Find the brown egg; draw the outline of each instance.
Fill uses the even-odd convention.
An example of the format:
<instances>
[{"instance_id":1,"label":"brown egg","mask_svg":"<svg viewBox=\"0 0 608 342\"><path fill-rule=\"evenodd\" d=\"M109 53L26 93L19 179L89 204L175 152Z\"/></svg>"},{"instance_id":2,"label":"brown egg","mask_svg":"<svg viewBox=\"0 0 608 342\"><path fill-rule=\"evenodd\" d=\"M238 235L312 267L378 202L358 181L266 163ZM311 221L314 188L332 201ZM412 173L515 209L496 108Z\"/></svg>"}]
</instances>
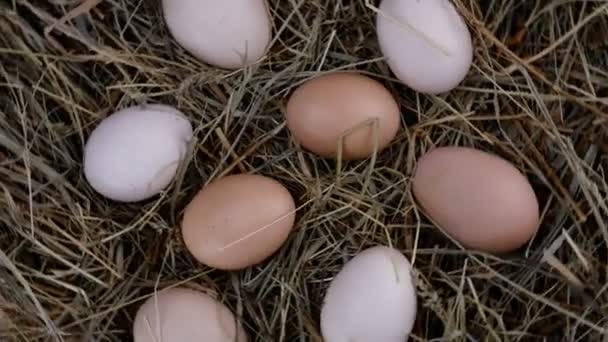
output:
<instances>
[{"instance_id":1,"label":"brown egg","mask_svg":"<svg viewBox=\"0 0 608 342\"><path fill-rule=\"evenodd\" d=\"M433 220L455 239L467 247L488 252L500 253L512 251L522 246L536 233L539 223L539 206L535 193L526 177L511 164L498 156L471 148L455 147L441 147L432 150L424 155L418 162L413 181L413 192L418 202Z\"/></svg>"},{"instance_id":2,"label":"brown egg","mask_svg":"<svg viewBox=\"0 0 608 342\"><path fill-rule=\"evenodd\" d=\"M225 270L238 270L259 263L278 250L290 233L295 219L295 206L294 201L288 190L280 183L270 178L257 175L240 174L225 177L211 183L200 191L186 208L182 224L182 235L187 248L198 261L209 266Z\"/></svg>"},{"instance_id":3,"label":"brown egg","mask_svg":"<svg viewBox=\"0 0 608 342\"><path fill-rule=\"evenodd\" d=\"M220 342L247 341L246 333L233 314L227 307L206 294L185 288L172 288L160 291L146 300L138 310L134 322L133 330L134 342L172 341L187 342L194 342L207 341Z\"/></svg>"},{"instance_id":4,"label":"brown egg","mask_svg":"<svg viewBox=\"0 0 608 342\"><path fill-rule=\"evenodd\" d=\"M338 158L338 147L342 137L343 144L342 159L347 160L366 158L372 154L376 143L378 151L386 148L395 137L400 127L400 112L398 104L387 89L380 83L368 77L355 73L337 72L317 77L304 83L293 93L288 102L286 113L287 125L295 139L305 148L325 158Z\"/></svg>"}]
</instances>

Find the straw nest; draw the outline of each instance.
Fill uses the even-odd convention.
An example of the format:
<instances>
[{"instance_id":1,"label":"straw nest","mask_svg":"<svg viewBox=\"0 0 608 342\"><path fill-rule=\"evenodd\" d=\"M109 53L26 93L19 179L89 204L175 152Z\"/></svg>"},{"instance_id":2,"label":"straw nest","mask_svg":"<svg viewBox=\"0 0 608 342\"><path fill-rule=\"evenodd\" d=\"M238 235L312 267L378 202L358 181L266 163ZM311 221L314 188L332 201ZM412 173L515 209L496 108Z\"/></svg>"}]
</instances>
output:
<instances>
[{"instance_id":1,"label":"straw nest","mask_svg":"<svg viewBox=\"0 0 608 342\"><path fill-rule=\"evenodd\" d=\"M392 244L415 263L419 310L412 341L606 341L608 300L606 273L608 236L606 195L608 74L608 4L603 1L455 1L472 31L475 47L474 65L461 87L443 96L418 95L395 80L381 57L374 31L374 12L364 0L270 0L276 38L267 59L255 67L226 73L198 62L173 42L162 19L158 1L92 0L78 12L80 0L7 0L0 2L0 279L1 335L9 341L129 341L134 311L155 289L175 285L192 286L215 295L238 314L254 341L320 341L319 316L323 295L333 275L359 250L377 244ZM541 202L542 227L531 243L515 254L500 257L463 250L428 222L413 200L409 181L418 156L435 145L472 146L504 156L529 177ZM284 247L265 263L240 272L219 272L200 265L187 253L179 235L179 221L185 205L202 184L222 175L243 171L272 176L286 185L298 201L297 226ZM138 103L169 103L185 111L195 126L197 141L180 175L164 194L144 203L124 205L105 200L90 188L82 175L82 152L87 136L99 121L119 108ZM390 148L373 159L339 164L312 156L295 145L284 125L285 99L298 84L319 73L344 69L361 71L383 82L401 103L405 127Z\"/></svg>"}]
</instances>

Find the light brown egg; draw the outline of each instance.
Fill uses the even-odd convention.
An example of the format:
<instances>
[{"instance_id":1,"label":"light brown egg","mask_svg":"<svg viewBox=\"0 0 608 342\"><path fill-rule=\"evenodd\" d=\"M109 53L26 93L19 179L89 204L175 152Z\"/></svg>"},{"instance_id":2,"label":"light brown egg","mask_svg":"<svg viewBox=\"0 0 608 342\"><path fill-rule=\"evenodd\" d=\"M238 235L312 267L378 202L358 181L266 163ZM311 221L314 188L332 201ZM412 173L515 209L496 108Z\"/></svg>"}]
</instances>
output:
<instances>
[{"instance_id":1,"label":"light brown egg","mask_svg":"<svg viewBox=\"0 0 608 342\"><path fill-rule=\"evenodd\" d=\"M247 335L232 312L224 305L206 294L185 288L172 288L160 291L146 300L138 310L134 322L133 330L134 342L174 341L185 342L198 342L205 341L220 342L247 341Z\"/></svg>"},{"instance_id":2,"label":"light brown egg","mask_svg":"<svg viewBox=\"0 0 608 342\"><path fill-rule=\"evenodd\" d=\"M536 233L539 223L539 205L533 189L525 176L515 167L505 160L495 155L471 148L457 147L440 147L432 150L424 155L418 162L413 181L413 191L417 200L431 218L449 234L465 246L470 248L493 253L502 253L512 251L524 245Z\"/></svg>"},{"instance_id":3,"label":"light brown egg","mask_svg":"<svg viewBox=\"0 0 608 342\"><path fill-rule=\"evenodd\" d=\"M287 125L293 136L304 148L325 158L338 158L338 146L343 136L343 144L342 159L347 160L367 158L373 153L376 143L378 151L384 150L395 137L400 127L400 109L390 92L380 83L368 77L355 73L337 72L317 77L304 83L293 93L288 102L286 112ZM377 121L377 129L373 123Z\"/></svg>"},{"instance_id":4,"label":"light brown egg","mask_svg":"<svg viewBox=\"0 0 608 342\"><path fill-rule=\"evenodd\" d=\"M238 270L259 263L278 250L288 237L295 219L295 203L289 192L282 184L270 178L258 175L241 174L224 177L211 183L200 191L186 208L182 224L182 235L187 248L198 261L212 267L225 270Z\"/></svg>"}]
</instances>

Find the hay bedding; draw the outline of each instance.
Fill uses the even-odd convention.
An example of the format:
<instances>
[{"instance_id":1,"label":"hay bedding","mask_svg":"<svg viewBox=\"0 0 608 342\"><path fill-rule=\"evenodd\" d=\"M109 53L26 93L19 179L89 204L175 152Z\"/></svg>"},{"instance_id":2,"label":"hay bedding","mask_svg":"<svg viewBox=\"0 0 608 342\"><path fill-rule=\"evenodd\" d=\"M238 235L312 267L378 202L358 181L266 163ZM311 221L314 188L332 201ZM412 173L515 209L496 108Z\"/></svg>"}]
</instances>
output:
<instances>
[{"instance_id":1,"label":"hay bedding","mask_svg":"<svg viewBox=\"0 0 608 342\"><path fill-rule=\"evenodd\" d=\"M217 295L240 316L255 341L320 341L318 320L322 296L332 276L358 250L376 244L393 244L415 262L420 305L412 341L607 341L607 272L606 135L608 71L608 4L604 1L455 1L472 29L476 49L474 66L462 86L443 97L418 95L394 80L381 58L374 34L374 14L362 0L271 0L276 39L266 62L251 69L225 73L199 63L173 43L162 20L157 1L93 0L80 16L56 23L81 2L69 0L2 0L0 4L0 303L9 320L0 327L6 341L129 341L131 320L140 302L157 288L184 283ZM417 156L435 144L473 146L500 154L528 175L542 203L542 227L533 241L519 253L500 258L461 249L430 224L414 204L408 182ZM273 259L241 272L218 272L198 265L185 251L177 232L181 210L204 181L240 170L272 176L287 185L301 206L295 232ZM186 166L166 194L144 203L125 205L109 202L93 192L82 177L81 160L84 141L98 121L118 108L145 102L173 103L189 115L196 128L197 143ZM406 126L391 148L373 160L336 164L299 150L290 140L282 115L285 98L296 85L318 73L340 69L358 69L382 81L400 101Z\"/></svg>"}]
</instances>

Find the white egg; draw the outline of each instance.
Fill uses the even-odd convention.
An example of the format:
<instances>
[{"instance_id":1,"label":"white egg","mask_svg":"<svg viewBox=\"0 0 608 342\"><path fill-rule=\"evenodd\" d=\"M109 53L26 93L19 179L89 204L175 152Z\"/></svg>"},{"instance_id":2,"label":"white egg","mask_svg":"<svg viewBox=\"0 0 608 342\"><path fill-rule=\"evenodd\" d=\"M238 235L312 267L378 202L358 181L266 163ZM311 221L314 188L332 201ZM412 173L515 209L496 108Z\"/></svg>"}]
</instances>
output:
<instances>
[{"instance_id":1,"label":"white egg","mask_svg":"<svg viewBox=\"0 0 608 342\"><path fill-rule=\"evenodd\" d=\"M270 16L265 0L162 0L164 17L170 32L179 44L200 60L218 67L228 69L236 69L255 62L264 56L270 43L272 33Z\"/></svg>"},{"instance_id":2,"label":"white egg","mask_svg":"<svg viewBox=\"0 0 608 342\"><path fill-rule=\"evenodd\" d=\"M390 68L401 81L416 91L434 94L446 92L454 88L463 80L471 66L473 57L473 47L470 33L463 19L449 0L383 0L379 7L379 11L377 15L377 34L381 50Z\"/></svg>"},{"instance_id":3,"label":"white egg","mask_svg":"<svg viewBox=\"0 0 608 342\"><path fill-rule=\"evenodd\" d=\"M321 314L321 330L325 342L378 342L405 342L412 330L416 315L417 302L415 288L412 280L410 263L405 256L395 249L383 246L377 246L365 250L350 260L336 276L331 283L326 294Z\"/></svg>"},{"instance_id":4,"label":"white egg","mask_svg":"<svg viewBox=\"0 0 608 342\"><path fill-rule=\"evenodd\" d=\"M187 151L189 142L193 137L192 126L185 116L175 108L164 105L145 105L126 108L115 113L104 119L92 132L86 144L84 154L84 174L89 183L96 191L113 200L124 202L134 202L146 199L159 193L169 185Z\"/></svg>"}]
</instances>

